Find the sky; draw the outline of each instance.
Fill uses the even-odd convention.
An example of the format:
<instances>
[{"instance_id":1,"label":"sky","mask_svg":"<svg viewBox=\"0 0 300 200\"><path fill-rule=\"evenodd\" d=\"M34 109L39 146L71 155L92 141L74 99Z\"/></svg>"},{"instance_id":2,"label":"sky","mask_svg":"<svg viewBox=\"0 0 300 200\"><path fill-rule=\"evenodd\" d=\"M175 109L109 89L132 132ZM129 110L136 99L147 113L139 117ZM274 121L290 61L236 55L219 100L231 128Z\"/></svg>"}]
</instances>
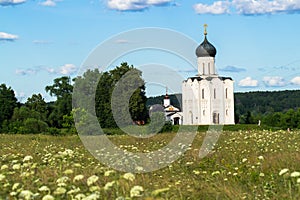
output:
<instances>
[{"instance_id":1,"label":"sky","mask_svg":"<svg viewBox=\"0 0 300 200\"><path fill-rule=\"evenodd\" d=\"M107 40L117 38L116 36L131 30L154 27L176 32L185 36L199 45L203 40L203 25L208 23L208 40L217 48L216 65L219 76L231 76L235 82L235 92L286 90L300 89L300 0L222 0L218 1L188 0L82 0L0 0L0 84L4 83L15 91L17 98L23 102L33 94L41 93L48 102L53 99L45 91L45 87L52 84L54 79L63 76L76 77L86 60L93 51ZM196 69L191 69L184 60L168 53L144 49L115 59L104 69L110 69L124 61L137 67L153 63L165 65L174 70L182 76L182 80L197 73ZM147 96L165 94L164 84L148 85ZM113 43L116 47L124 48L131 43L137 42L134 37L130 41L126 38L120 38ZM196 64L195 45L190 45L187 50L194 58ZM158 78L164 79L163 74L157 73ZM169 92L181 92L178 88ZM137 35L137 40L146 37L144 34L141 38ZM108 47L107 52L114 53ZM177 48L182 48L179 42Z\"/></svg>"}]
</instances>

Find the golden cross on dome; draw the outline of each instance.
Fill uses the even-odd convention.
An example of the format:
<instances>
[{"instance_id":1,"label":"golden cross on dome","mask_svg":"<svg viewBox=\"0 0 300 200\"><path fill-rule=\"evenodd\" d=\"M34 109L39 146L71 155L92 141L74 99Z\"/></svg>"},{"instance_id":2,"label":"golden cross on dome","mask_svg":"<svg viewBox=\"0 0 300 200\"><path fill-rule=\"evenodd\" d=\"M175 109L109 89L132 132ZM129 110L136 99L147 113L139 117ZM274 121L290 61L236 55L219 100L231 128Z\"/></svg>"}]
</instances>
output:
<instances>
[{"instance_id":1,"label":"golden cross on dome","mask_svg":"<svg viewBox=\"0 0 300 200\"><path fill-rule=\"evenodd\" d=\"M207 29L208 25L206 24L204 24L204 35L207 35Z\"/></svg>"}]
</instances>

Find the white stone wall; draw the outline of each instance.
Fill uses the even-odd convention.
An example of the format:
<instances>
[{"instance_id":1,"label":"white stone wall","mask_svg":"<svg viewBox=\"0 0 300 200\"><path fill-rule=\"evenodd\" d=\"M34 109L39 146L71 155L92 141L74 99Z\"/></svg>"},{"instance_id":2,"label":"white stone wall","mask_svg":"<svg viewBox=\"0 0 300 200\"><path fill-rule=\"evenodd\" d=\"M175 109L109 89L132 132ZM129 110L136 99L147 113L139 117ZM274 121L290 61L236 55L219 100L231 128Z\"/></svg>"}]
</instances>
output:
<instances>
[{"instance_id":1,"label":"white stone wall","mask_svg":"<svg viewBox=\"0 0 300 200\"><path fill-rule=\"evenodd\" d=\"M235 124L234 113L234 85L233 87L234 81L229 80L225 80L224 82L224 86L225 90L224 89L225 95L225 124ZM227 89L227 99L226 96L226 87Z\"/></svg>"},{"instance_id":2,"label":"white stone wall","mask_svg":"<svg viewBox=\"0 0 300 200\"><path fill-rule=\"evenodd\" d=\"M199 57L198 60L198 74L201 75L214 75L216 74L215 67L215 58L211 57Z\"/></svg>"},{"instance_id":3,"label":"white stone wall","mask_svg":"<svg viewBox=\"0 0 300 200\"><path fill-rule=\"evenodd\" d=\"M183 120L183 125L208 125L216 123L223 124L234 124L234 102L233 85L233 81L228 79L224 81L217 76L211 77L207 77L205 76L203 80L198 80L195 78L193 82L190 78L182 83L182 98ZM205 78L212 79L207 81ZM202 96L204 91L204 97ZM213 120L215 115L215 121ZM226 93L226 88L227 90L227 96Z\"/></svg>"}]
</instances>

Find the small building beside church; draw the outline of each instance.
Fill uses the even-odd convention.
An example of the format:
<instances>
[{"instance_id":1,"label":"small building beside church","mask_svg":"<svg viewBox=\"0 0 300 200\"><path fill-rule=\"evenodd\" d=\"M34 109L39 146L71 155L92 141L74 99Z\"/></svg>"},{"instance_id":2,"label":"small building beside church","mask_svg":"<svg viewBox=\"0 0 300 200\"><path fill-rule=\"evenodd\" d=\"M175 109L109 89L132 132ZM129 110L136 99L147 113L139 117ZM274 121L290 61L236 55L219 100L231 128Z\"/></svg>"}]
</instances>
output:
<instances>
[{"instance_id":1,"label":"small building beside church","mask_svg":"<svg viewBox=\"0 0 300 200\"><path fill-rule=\"evenodd\" d=\"M198 73L195 77L190 77L183 81L182 86L182 117L181 117L183 125L208 125L221 124L226 125L235 123L234 118L234 93L233 78L218 76L215 65L216 48L208 41L207 36L206 26L205 24L204 41L197 47L196 52L198 69Z\"/></svg>"},{"instance_id":2,"label":"small building beside church","mask_svg":"<svg viewBox=\"0 0 300 200\"><path fill-rule=\"evenodd\" d=\"M171 104L170 99L168 95L168 92L166 92L166 94L164 98L163 107L164 105L164 111L166 119L166 121L170 121L172 124L173 125L182 125L183 123L183 114L184 113L180 112L180 109L175 107Z\"/></svg>"}]
</instances>

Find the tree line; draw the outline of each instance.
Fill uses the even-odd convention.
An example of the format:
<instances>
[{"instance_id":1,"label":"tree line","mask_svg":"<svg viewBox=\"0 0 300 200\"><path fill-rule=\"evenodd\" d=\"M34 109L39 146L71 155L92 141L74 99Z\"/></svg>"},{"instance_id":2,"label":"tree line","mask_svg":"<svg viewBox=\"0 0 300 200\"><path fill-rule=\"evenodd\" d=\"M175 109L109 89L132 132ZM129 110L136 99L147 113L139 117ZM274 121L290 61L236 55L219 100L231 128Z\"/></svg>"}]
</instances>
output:
<instances>
[{"instance_id":1,"label":"tree line","mask_svg":"<svg viewBox=\"0 0 300 200\"><path fill-rule=\"evenodd\" d=\"M102 128L110 128L117 127L111 107L111 100L113 91L116 85L125 74L130 74L126 82L123 81L122 87L126 89L134 81L139 83L138 87L134 88L133 94L130 94L129 104L129 108L131 119L129 123L139 121L146 121L148 117L146 108L145 83L141 77L142 73L138 70L124 62L114 69L107 72L101 72L97 69L86 71L83 75L72 79L69 77L65 76L54 79L53 84L45 87L45 91L57 99L52 102L46 102L41 94L33 94L24 104L17 101L14 90L10 87L3 83L0 86L0 133L41 133L60 134L75 133L76 131L74 124L74 113L79 110L73 109L80 100L86 104L90 101L89 96L95 91L91 91L96 83L96 92L94 96L96 114ZM78 88L87 94L72 94L74 87ZM120 101L125 94L120 94L120 98L115 101L120 104L121 108L125 102ZM73 107L72 104L72 96L74 95L78 98L73 99ZM117 111L121 117L123 111Z\"/></svg>"}]
</instances>

